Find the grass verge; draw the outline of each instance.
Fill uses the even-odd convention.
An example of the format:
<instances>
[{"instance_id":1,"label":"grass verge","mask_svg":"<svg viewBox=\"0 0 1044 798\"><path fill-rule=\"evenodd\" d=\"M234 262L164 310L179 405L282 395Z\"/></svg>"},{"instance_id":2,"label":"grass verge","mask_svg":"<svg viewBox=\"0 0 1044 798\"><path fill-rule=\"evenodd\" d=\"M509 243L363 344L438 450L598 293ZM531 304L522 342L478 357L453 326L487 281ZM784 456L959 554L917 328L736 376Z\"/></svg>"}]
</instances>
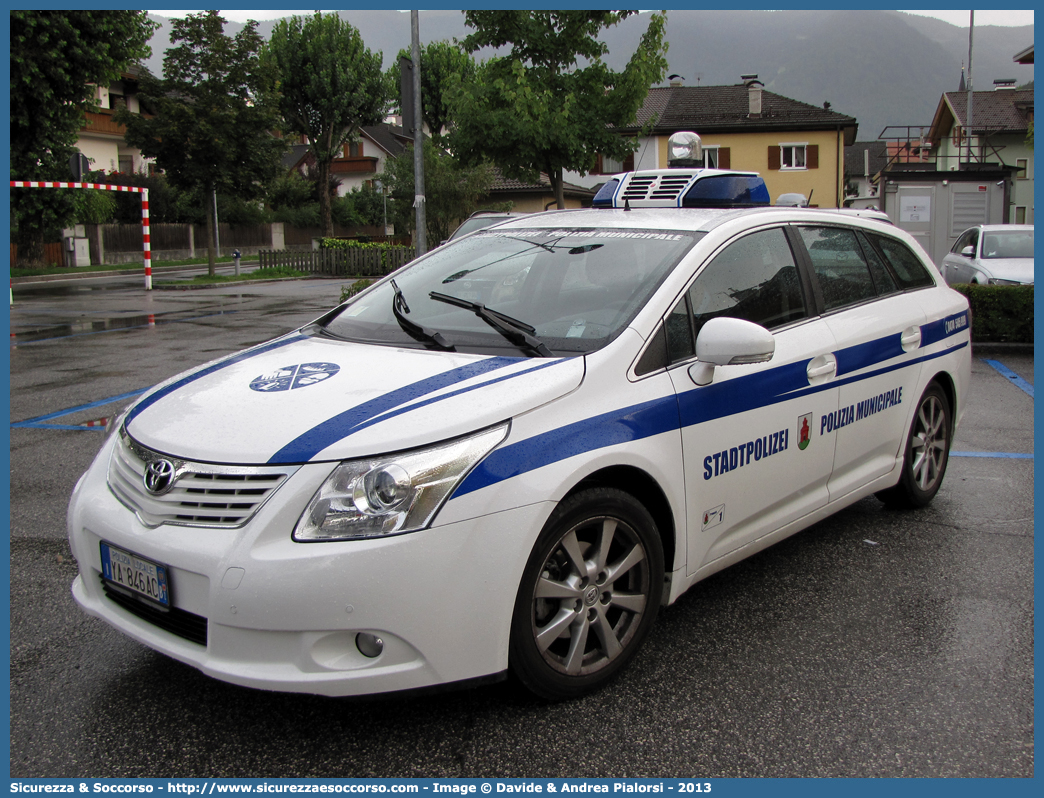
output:
<instances>
[{"instance_id":1,"label":"grass verge","mask_svg":"<svg viewBox=\"0 0 1044 798\"><path fill-rule=\"evenodd\" d=\"M11 268L10 277L20 277L62 274L75 274L79 272L144 272L144 266L142 262L115 264L99 264L86 267L68 267L52 266L37 268ZM167 267L175 267L199 265L208 265L208 259L204 257L179 260L152 261L153 271ZM228 255L216 259L216 263L232 263L234 259Z\"/></svg>"},{"instance_id":2,"label":"grass verge","mask_svg":"<svg viewBox=\"0 0 1044 798\"><path fill-rule=\"evenodd\" d=\"M304 272L286 267L258 269L252 272L239 275L198 275L190 280L164 281L157 281L156 286L187 286L221 284L288 278L301 278L311 276Z\"/></svg>"}]
</instances>

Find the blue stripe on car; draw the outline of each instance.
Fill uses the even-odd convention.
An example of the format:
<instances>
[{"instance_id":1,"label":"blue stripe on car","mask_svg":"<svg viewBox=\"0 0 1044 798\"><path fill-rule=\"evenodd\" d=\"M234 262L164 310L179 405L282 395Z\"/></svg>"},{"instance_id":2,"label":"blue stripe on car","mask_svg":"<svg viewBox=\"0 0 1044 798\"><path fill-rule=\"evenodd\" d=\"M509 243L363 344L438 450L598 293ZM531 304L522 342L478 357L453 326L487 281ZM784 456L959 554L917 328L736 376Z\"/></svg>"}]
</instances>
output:
<instances>
[{"instance_id":1,"label":"blue stripe on car","mask_svg":"<svg viewBox=\"0 0 1044 798\"><path fill-rule=\"evenodd\" d=\"M357 425L353 428L351 435L363 429L426 406L501 382L532 373L557 364L564 361L556 359L528 369L501 376L418 402L396 408Z\"/></svg>"},{"instance_id":2,"label":"blue stripe on car","mask_svg":"<svg viewBox=\"0 0 1044 798\"><path fill-rule=\"evenodd\" d=\"M165 386L148 395L135 405L127 417L125 425L130 423L136 416L161 399L195 381L228 367L309 337L301 334L295 334L288 337L276 340L239 353L192 373Z\"/></svg>"},{"instance_id":3,"label":"blue stripe on car","mask_svg":"<svg viewBox=\"0 0 1044 798\"><path fill-rule=\"evenodd\" d=\"M382 395L343 412L319 424L291 441L269 458L268 464L282 464L306 462L334 443L347 437L373 420L413 400L452 385L494 370L519 363L521 358L491 357L429 377Z\"/></svg>"},{"instance_id":4,"label":"blue stripe on car","mask_svg":"<svg viewBox=\"0 0 1044 798\"><path fill-rule=\"evenodd\" d=\"M938 342L950 336L968 329L969 325L968 311L964 311L921 326L922 336L921 346L925 347Z\"/></svg>"},{"instance_id":5,"label":"blue stripe on car","mask_svg":"<svg viewBox=\"0 0 1044 798\"><path fill-rule=\"evenodd\" d=\"M809 360L792 363L756 374L740 377L585 419L495 450L469 474L453 494L454 498L588 451L629 442L851 384L942 357L967 346L966 341L950 349L913 358L872 371L809 387L806 370ZM839 363L862 363L864 368L891 358L900 336L894 335L836 352ZM963 331L965 327L951 328L943 337ZM966 314L957 314L942 321L952 321ZM922 347L927 334L922 326ZM875 351L880 359L875 361L870 357Z\"/></svg>"},{"instance_id":6,"label":"blue stripe on car","mask_svg":"<svg viewBox=\"0 0 1044 798\"><path fill-rule=\"evenodd\" d=\"M453 495L460 496L584 452L624 443L679 429L678 403L674 395L663 398L588 418L524 440L494 451L470 473Z\"/></svg>"}]
</instances>

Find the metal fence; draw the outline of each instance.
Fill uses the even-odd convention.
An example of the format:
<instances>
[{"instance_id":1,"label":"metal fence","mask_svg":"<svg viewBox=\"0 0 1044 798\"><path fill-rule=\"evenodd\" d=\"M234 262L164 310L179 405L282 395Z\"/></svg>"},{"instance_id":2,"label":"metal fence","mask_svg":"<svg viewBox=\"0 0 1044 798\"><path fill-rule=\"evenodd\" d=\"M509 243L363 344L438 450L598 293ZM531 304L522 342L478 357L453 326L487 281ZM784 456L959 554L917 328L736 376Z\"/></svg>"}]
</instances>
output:
<instances>
[{"instance_id":1,"label":"metal fence","mask_svg":"<svg viewBox=\"0 0 1044 798\"><path fill-rule=\"evenodd\" d=\"M357 276L364 277L383 276L392 272L409 262L414 256L414 247L384 247L374 248L324 249L306 251L259 251L259 268L290 268L307 273L334 276Z\"/></svg>"}]
</instances>

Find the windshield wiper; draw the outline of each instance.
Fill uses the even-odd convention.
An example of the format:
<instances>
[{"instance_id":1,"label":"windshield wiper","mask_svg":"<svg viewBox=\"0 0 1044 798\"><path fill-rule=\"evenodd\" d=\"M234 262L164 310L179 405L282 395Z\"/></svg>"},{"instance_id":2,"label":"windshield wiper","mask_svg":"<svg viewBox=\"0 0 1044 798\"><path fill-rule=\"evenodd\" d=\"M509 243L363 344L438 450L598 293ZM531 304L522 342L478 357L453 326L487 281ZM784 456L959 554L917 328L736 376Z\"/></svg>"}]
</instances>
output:
<instances>
[{"instance_id":1,"label":"windshield wiper","mask_svg":"<svg viewBox=\"0 0 1044 798\"><path fill-rule=\"evenodd\" d=\"M432 291L428 293L431 299L471 310L508 340L520 348L537 354L543 357L555 357L542 341L535 337L535 328L521 321L494 310L487 308L483 304Z\"/></svg>"},{"instance_id":2,"label":"windshield wiper","mask_svg":"<svg viewBox=\"0 0 1044 798\"><path fill-rule=\"evenodd\" d=\"M411 320L406 317L410 310L402 292L393 278L390 282L394 292L392 307L393 314L402 329L408 334L418 340L432 343L446 351L456 351L455 347L444 338L441 333L434 331L419 323Z\"/></svg>"}]
</instances>

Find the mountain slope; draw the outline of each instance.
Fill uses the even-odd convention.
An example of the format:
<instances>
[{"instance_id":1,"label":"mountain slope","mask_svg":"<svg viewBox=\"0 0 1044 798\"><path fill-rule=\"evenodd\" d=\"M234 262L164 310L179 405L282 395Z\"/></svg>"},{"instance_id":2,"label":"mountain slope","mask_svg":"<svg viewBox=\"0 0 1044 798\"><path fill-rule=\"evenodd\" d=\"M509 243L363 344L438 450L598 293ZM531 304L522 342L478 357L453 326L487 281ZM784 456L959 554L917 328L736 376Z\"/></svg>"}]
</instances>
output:
<instances>
[{"instance_id":1,"label":"mountain slope","mask_svg":"<svg viewBox=\"0 0 1044 798\"><path fill-rule=\"evenodd\" d=\"M684 75L686 85L726 85L740 83L740 75L756 73L770 91L817 106L830 101L832 110L857 118L860 140L875 140L885 126L928 125L943 92L956 90L968 55L968 30L931 18L883 10L751 11L677 10L668 12L669 73ZM1012 63L1013 54L1033 43L1033 27L976 26L974 33L973 77L976 90L989 90L996 79L1015 78L1019 85L1033 81L1033 67ZM339 12L361 32L368 49L382 51L386 68L400 49L410 44L410 14L398 11L355 10ZM646 27L645 14L630 18L604 35L611 52L606 60L617 70L623 67ZM462 12L453 10L421 11L420 30L423 41L460 38L467 34ZM169 44L169 20L153 17L164 24L151 41L155 53L146 66L155 73L162 70L162 53ZM267 38L275 23L268 21L259 24L260 33ZM233 34L240 26L230 22L225 31Z\"/></svg>"}]
</instances>

